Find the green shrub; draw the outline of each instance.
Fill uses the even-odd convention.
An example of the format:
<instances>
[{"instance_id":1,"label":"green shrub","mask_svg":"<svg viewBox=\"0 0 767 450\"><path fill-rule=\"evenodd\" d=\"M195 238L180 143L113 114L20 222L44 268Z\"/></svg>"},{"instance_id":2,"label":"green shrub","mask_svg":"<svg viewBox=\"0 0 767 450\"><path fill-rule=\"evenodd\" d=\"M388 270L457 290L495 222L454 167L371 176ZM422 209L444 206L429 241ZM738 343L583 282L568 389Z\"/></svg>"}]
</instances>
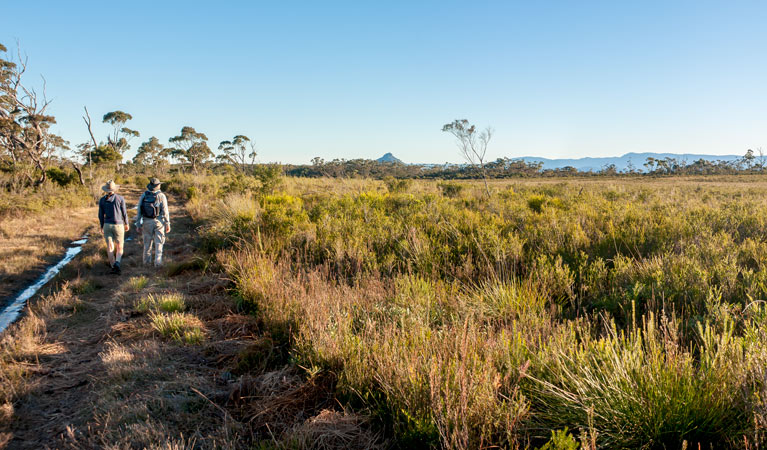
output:
<instances>
[{"instance_id":1,"label":"green shrub","mask_svg":"<svg viewBox=\"0 0 767 450\"><path fill-rule=\"evenodd\" d=\"M533 211L537 213L541 213L543 209L543 206L546 202L546 197L542 195L531 195L527 200L527 204L529 208Z\"/></svg>"},{"instance_id":2,"label":"green shrub","mask_svg":"<svg viewBox=\"0 0 767 450\"><path fill-rule=\"evenodd\" d=\"M199 197L199 189L195 186L189 186L186 191L186 196L188 200L194 199Z\"/></svg>"},{"instance_id":3,"label":"green shrub","mask_svg":"<svg viewBox=\"0 0 767 450\"><path fill-rule=\"evenodd\" d=\"M564 429L551 431L551 438L545 445L540 448L540 450L579 450L580 446L575 438L568 432L568 428L566 426Z\"/></svg>"},{"instance_id":4,"label":"green shrub","mask_svg":"<svg viewBox=\"0 0 767 450\"><path fill-rule=\"evenodd\" d=\"M461 184L449 182L441 182L437 185L440 190L443 196L450 198L459 198L465 187L465 186Z\"/></svg>"},{"instance_id":5,"label":"green shrub","mask_svg":"<svg viewBox=\"0 0 767 450\"><path fill-rule=\"evenodd\" d=\"M589 448L755 447L764 443L767 420L763 369L767 364L767 310L760 301L767 293L767 217L759 196L741 184L714 183L703 185L684 180L654 186L645 181L617 186L605 184L518 182L487 200L480 189L468 189L455 197L419 192L369 192L350 181L309 181L285 194L232 198L205 214L203 199L197 207L204 213L203 235L216 239L217 262L233 282L239 308L257 316L274 345L242 354L243 369L264 370L259 362L288 351L292 360L311 371L337 374L337 396L376 416L401 446L457 448L546 446L553 448ZM222 242L239 242L221 252Z\"/></svg>"},{"instance_id":6,"label":"green shrub","mask_svg":"<svg viewBox=\"0 0 767 450\"><path fill-rule=\"evenodd\" d=\"M272 195L274 192L282 182L282 168L278 165L259 164L254 168L253 173L254 177L260 182L259 193L262 195Z\"/></svg>"},{"instance_id":7,"label":"green shrub","mask_svg":"<svg viewBox=\"0 0 767 450\"><path fill-rule=\"evenodd\" d=\"M228 176L221 189L223 194L232 193L236 193L240 194L253 192L270 193L274 191L275 185L264 188L265 185L263 179L246 175L238 172ZM265 182L268 183L273 183L272 179Z\"/></svg>"},{"instance_id":8,"label":"green shrub","mask_svg":"<svg viewBox=\"0 0 767 450\"><path fill-rule=\"evenodd\" d=\"M72 171L66 171L58 167L50 167L46 172L47 177L53 182L62 187L69 186L67 185L79 183L79 178L76 172Z\"/></svg>"},{"instance_id":9,"label":"green shrub","mask_svg":"<svg viewBox=\"0 0 767 450\"><path fill-rule=\"evenodd\" d=\"M390 193L399 193L406 192L410 188L412 184L412 180L404 178L402 179L397 179L393 177L389 176L383 180L387 188Z\"/></svg>"}]
</instances>

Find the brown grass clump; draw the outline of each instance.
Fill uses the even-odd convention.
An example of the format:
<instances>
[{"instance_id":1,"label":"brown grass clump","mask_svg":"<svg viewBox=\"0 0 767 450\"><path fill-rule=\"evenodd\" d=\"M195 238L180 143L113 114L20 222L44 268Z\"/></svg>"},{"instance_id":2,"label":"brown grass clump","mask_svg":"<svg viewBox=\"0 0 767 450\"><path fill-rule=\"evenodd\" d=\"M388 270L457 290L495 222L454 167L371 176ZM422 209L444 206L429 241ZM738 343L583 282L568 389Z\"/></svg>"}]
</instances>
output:
<instances>
[{"instance_id":1,"label":"brown grass clump","mask_svg":"<svg viewBox=\"0 0 767 450\"><path fill-rule=\"evenodd\" d=\"M322 373L303 382L287 369L267 373L255 378L245 377L232 388L229 398L232 405L236 406L237 415L252 426L255 432L265 436L282 433L290 429L294 424L302 422L331 403L335 377L329 373Z\"/></svg>"},{"instance_id":2,"label":"brown grass clump","mask_svg":"<svg viewBox=\"0 0 767 450\"><path fill-rule=\"evenodd\" d=\"M295 448L325 450L350 449L365 449L369 450L385 448L380 437L368 429L366 418L345 411L341 412L325 409L315 416L308 419L303 423L289 431L285 440L285 448Z\"/></svg>"},{"instance_id":3,"label":"brown grass clump","mask_svg":"<svg viewBox=\"0 0 767 450\"><path fill-rule=\"evenodd\" d=\"M106 349L98 355L99 356L107 371L110 377L117 378L123 378L130 372L135 370L134 361L134 355L128 347L112 342L113 343L108 343Z\"/></svg>"},{"instance_id":4,"label":"brown grass clump","mask_svg":"<svg viewBox=\"0 0 767 450\"><path fill-rule=\"evenodd\" d=\"M231 313L231 311L227 306L227 312L225 316L221 318L221 314L217 315L215 319L211 320L208 324L210 330L217 333L217 335L224 339L229 339L241 337L249 337L256 336L259 330L258 320L253 316ZM210 314L211 311L207 310L200 313L203 317L206 313Z\"/></svg>"}]
</instances>

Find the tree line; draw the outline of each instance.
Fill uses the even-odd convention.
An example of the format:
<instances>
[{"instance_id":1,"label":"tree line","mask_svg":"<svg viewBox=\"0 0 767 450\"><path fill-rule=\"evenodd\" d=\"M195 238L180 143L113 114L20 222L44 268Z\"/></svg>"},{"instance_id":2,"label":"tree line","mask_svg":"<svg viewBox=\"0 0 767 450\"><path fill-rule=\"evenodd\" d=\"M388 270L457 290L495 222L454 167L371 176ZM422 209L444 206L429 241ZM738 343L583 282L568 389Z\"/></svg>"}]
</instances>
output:
<instances>
[{"instance_id":1,"label":"tree line","mask_svg":"<svg viewBox=\"0 0 767 450\"><path fill-rule=\"evenodd\" d=\"M89 111L85 107L83 118L90 140L71 147L69 142L50 130L57 120L48 111L51 102L47 97L44 80L41 89L27 84L27 61L18 50L15 59L8 56L8 49L0 43L0 174L4 175L0 180L8 191L21 191L39 186L50 179L57 182L72 181L85 184L83 170L89 169L92 176L93 165L112 165L119 172L132 141L140 137L140 133L128 126L133 117L130 113L120 110L106 112L101 118L101 123L109 127L109 132L97 139ZM334 159L328 162L317 156L307 165L270 165L269 170L297 177L348 177L448 179L496 179L517 177L643 174L656 175L695 175L749 173L763 173L767 168L767 162L761 149L747 151L743 157L735 161L710 161L702 159L690 163L672 157L663 159L648 158L643 169L632 167L620 171L612 164L597 171L582 172L573 167L545 170L541 163L508 158L486 161L486 151L494 132L490 127L482 130L463 118L444 125L442 131L452 135L461 154L466 160L467 164L403 164L361 159ZM210 169L217 170L224 166L242 173L258 176L265 169L255 162L257 154L255 143L247 136L240 134L219 143L217 156L210 147L206 135L190 126L183 126L178 135L168 138L166 145L153 135L138 145L137 152L129 164L142 168L151 167L157 174L172 170L197 172Z\"/></svg>"}]
</instances>

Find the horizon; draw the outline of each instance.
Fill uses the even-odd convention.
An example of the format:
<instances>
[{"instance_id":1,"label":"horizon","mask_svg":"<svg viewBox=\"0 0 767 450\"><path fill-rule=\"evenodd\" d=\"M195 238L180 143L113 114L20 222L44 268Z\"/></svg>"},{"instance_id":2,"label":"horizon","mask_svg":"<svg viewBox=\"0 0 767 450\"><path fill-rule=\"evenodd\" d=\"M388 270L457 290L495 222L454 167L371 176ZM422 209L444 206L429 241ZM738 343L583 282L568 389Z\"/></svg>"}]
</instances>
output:
<instances>
[{"instance_id":1,"label":"horizon","mask_svg":"<svg viewBox=\"0 0 767 450\"><path fill-rule=\"evenodd\" d=\"M569 158L550 158L532 155L526 155L508 158L512 160L519 160L523 159L528 160L538 159L552 161L576 160L599 159L616 159L633 156L659 155L671 157L697 157L702 156L714 158L742 158L744 155L728 154L713 154L691 153L650 152L629 152L617 155L599 156L589 156ZM446 162L437 162L427 163L413 162L411 163L404 161L392 152L387 152L378 158L372 158L370 159L378 160L389 155L394 157L406 164L443 164ZM465 160L456 164L466 164ZM755 153L757 158L759 153ZM765 153L764 157L767 157L767 153Z\"/></svg>"},{"instance_id":2,"label":"horizon","mask_svg":"<svg viewBox=\"0 0 767 450\"><path fill-rule=\"evenodd\" d=\"M478 126L496 129L486 159L531 157L553 159L601 158L632 153L735 155L764 146L767 88L759 78L767 65L762 56L766 33L761 25L767 5L748 1L731 4L680 2L557 4L552 5L484 2L469 9L456 2L430 2L366 5L346 1L320 5L298 2L290 5L135 3L128 9L86 1L75 6L53 2L5 5L0 24L0 42L14 52L17 40L29 59L28 80L39 87L39 75L44 75L57 124L52 129L74 146L89 139L81 117L86 105L96 123L107 111L122 110L134 116L127 126L140 132L125 157L130 160L139 144L155 135L164 145L187 124L206 134L215 153L219 142L244 133L256 142L260 161L307 165L311 159L375 159L388 152L413 163L463 163L451 137L440 128L455 119L466 118ZM108 128L99 123L93 131L102 139ZM27 25L29 16L36 19L34 33Z\"/></svg>"}]
</instances>

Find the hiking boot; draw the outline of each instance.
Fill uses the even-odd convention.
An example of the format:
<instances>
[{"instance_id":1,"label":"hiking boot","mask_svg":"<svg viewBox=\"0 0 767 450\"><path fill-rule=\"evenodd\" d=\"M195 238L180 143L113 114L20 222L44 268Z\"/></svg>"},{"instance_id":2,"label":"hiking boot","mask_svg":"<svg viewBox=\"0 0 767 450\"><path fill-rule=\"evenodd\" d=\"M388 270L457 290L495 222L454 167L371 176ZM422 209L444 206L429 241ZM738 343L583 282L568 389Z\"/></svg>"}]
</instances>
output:
<instances>
[{"instance_id":1,"label":"hiking boot","mask_svg":"<svg viewBox=\"0 0 767 450\"><path fill-rule=\"evenodd\" d=\"M112 269L112 274L120 275L121 273L120 263L115 263Z\"/></svg>"}]
</instances>

